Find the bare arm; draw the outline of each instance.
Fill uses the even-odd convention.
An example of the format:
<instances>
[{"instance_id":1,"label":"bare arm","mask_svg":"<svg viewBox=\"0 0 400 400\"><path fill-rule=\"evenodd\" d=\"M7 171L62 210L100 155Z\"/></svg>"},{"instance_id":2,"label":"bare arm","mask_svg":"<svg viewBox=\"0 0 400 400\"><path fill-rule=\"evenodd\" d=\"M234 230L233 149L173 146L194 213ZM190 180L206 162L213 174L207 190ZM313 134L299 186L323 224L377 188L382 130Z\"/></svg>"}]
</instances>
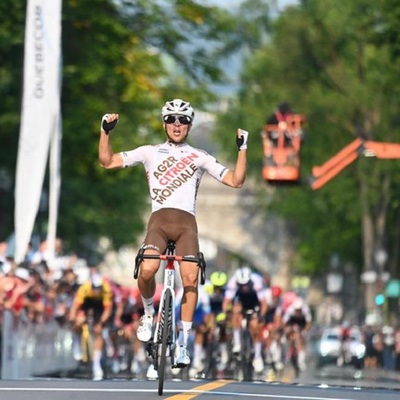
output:
<instances>
[{"instance_id":1,"label":"bare arm","mask_svg":"<svg viewBox=\"0 0 400 400\"><path fill-rule=\"evenodd\" d=\"M241 188L245 182L247 165L247 134L246 132L245 142L241 149L239 149L235 167L233 170L229 170L224 177L222 181L225 185L235 188ZM243 137L243 131L239 128L237 131L237 138Z\"/></svg>"},{"instance_id":2,"label":"bare arm","mask_svg":"<svg viewBox=\"0 0 400 400\"><path fill-rule=\"evenodd\" d=\"M104 305L103 313L101 315L99 322L103 324L105 324L110 317L112 313L112 303L110 304Z\"/></svg>"},{"instance_id":3,"label":"bare arm","mask_svg":"<svg viewBox=\"0 0 400 400\"><path fill-rule=\"evenodd\" d=\"M122 157L120 153L114 154L112 148L110 138L111 135L106 133L103 129L101 129L99 143L99 147L98 154L99 160L101 167L108 169L115 169L123 167L123 162ZM120 116L117 114L108 114L107 122L111 122L117 120Z\"/></svg>"}]
</instances>

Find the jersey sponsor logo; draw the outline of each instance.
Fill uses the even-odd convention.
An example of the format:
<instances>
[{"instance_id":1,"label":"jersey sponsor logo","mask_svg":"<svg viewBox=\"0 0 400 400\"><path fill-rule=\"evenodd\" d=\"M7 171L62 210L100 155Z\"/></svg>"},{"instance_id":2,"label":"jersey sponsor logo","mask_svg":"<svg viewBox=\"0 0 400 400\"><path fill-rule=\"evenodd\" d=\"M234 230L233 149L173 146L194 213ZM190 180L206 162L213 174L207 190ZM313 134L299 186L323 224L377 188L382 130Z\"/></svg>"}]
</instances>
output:
<instances>
[{"instance_id":1,"label":"jersey sponsor logo","mask_svg":"<svg viewBox=\"0 0 400 400\"><path fill-rule=\"evenodd\" d=\"M198 168L193 161L199 157L195 152L178 158L174 156L171 156L161 161L159 165L155 167L153 174L157 180L161 187L152 189L152 200L158 202L159 204L163 204L165 200L169 197L180 187L192 177L194 176Z\"/></svg>"}]
</instances>

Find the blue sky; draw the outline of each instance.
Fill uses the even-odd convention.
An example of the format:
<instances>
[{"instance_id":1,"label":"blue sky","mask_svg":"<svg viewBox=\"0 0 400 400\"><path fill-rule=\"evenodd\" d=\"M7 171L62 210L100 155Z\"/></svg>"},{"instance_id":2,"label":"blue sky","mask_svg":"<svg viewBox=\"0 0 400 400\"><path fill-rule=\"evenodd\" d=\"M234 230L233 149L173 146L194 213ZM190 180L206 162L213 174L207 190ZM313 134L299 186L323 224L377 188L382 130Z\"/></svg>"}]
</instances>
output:
<instances>
[{"instance_id":1,"label":"blue sky","mask_svg":"<svg viewBox=\"0 0 400 400\"><path fill-rule=\"evenodd\" d=\"M226 73L232 83L226 85L220 86L218 85L213 88L218 94L223 95L229 95L234 92L238 89L238 76L240 72L241 66L241 54L234 54L230 59L228 63L230 67ZM198 2L207 5L212 5L229 8L235 8L245 0L198 0ZM289 5L298 4L300 0L275 0L279 10L283 9ZM270 0L271 4L273 4L274 0Z\"/></svg>"}]
</instances>

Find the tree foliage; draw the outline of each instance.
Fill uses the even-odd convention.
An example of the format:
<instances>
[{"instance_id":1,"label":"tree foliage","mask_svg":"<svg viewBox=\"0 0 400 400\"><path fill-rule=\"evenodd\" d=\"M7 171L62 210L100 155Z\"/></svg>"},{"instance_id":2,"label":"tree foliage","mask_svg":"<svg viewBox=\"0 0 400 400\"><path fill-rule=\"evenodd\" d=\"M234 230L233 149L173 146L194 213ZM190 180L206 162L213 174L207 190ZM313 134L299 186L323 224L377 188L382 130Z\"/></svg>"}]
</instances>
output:
<instances>
[{"instance_id":1,"label":"tree foliage","mask_svg":"<svg viewBox=\"0 0 400 400\"><path fill-rule=\"evenodd\" d=\"M373 267L374 251L384 247L391 255L395 254L398 226L387 222L397 220L399 211L398 202L399 160L380 160L362 157L319 191L310 191L308 183L312 166L321 164L357 137L388 142L399 142L398 116L398 54L399 16L397 3L383 0L375 2L360 0L349 2L303 0L300 5L289 7L276 18L265 35L266 40L246 61L242 76L240 94L232 100L228 112L220 118L217 129L228 131L242 125L251 131L249 157L253 175L261 183L262 151L259 133L267 116L272 113L278 103L288 101L296 111L305 114L308 120L302 154L302 169L303 181L301 186L275 189L273 201L265 201L266 223L271 212L277 212L286 218L297 238L301 260L300 270L312 272L328 265L331 254L338 253L343 260L351 261L359 267Z\"/></svg>"},{"instance_id":2,"label":"tree foliage","mask_svg":"<svg viewBox=\"0 0 400 400\"><path fill-rule=\"evenodd\" d=\"M121 121L113 133L114 151L130 149L142 144L162 140L163 136L160 119L160 109L167 99L176 97L189 98L197 107L214 97L208 86L209 82L223 81L224 75L218 66L220 43L232 36L233 17L219 8L202 6L200 1L184 1L162 2L155 0L94 0L88 1L64 0L62 13L62 52L63 56L62 101L63 132L62 165L62 180L58 232L67 245L82 253L101 237L108 237L116 248L136 241L138 235L143 229L143 216L147 208L148 189L143 171L139 168L113 172L101 170L96 157L101 116L107 112L119 112ZM2 0L0 7L0 53L2 61L0 68L0 92L4 100L0 105L0 168L13 182L17 152L22 87L23 53L26 0ZM13 231L12 189L0 192L0 210L1 240ZM214 46L207 46L210 40Z\"/></svg>"}]
</instances>

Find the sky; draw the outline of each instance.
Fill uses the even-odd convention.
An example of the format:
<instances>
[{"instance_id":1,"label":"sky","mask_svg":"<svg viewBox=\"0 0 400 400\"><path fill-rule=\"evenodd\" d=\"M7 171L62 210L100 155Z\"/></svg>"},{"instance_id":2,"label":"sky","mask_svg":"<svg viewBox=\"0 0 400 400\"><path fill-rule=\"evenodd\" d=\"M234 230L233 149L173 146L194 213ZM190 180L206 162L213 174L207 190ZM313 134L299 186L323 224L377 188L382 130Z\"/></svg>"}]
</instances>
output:
<instances>
[{"instance_id":1,"label":"sky","mask_svg":"<svg viewBox=\"0 0 400 400\"><path fill-rule=\"evenodd\" d=\"M238 81L237 80L241 67L241 54L236 54L229 60L230 70L226 73L231 81L231 84L220 86L216 86L214 89L218 95L229 95L237 90ZM245 0L201 0L206 5L212 5L229 8L236 7ZM275 0L278 6L278 10L281 10L290 5L294 5L299 3L299 0Z\"/></svg>"}]
</instances>

